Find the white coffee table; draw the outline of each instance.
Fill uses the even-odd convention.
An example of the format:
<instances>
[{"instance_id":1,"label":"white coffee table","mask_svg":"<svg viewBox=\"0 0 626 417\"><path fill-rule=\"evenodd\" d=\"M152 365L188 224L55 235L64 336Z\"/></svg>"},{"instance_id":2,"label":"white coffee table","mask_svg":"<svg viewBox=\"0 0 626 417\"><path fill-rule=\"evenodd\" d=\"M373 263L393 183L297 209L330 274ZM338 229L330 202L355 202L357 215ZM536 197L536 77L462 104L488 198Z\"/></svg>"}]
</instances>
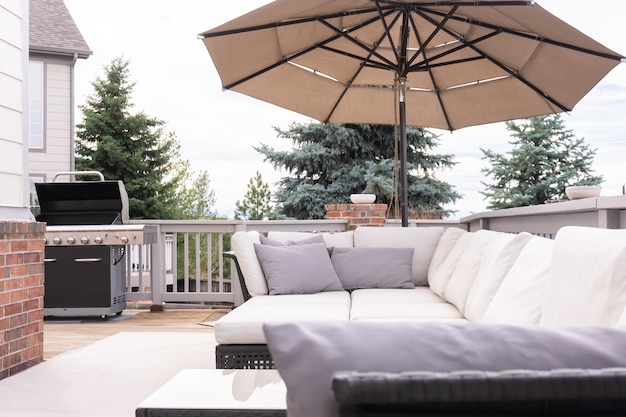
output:
<instances>
[{"instance_id":1,"label":"white coffee table","mask_svg":"<svg viewBox=\"0 0 626 417\"><path fill-rule=\"evenodd\" d=\"M286 417L286 387L276 370L262 370L240 369L236 370L210 369L184 369L140 404L136 410L136 417L148 417L195 416L199 417L259 416Z\"/></svg>"}]
</instances>

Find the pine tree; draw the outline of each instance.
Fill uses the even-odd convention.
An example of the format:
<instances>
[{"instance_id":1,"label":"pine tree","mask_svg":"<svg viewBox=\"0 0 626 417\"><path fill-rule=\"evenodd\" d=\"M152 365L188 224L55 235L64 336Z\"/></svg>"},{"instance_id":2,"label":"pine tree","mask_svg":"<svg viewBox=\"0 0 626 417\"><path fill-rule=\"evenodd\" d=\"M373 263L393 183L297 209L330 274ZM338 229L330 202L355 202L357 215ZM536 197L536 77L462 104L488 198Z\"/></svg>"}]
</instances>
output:
<instances>
[{"instance_id":1,"label":"pine tree","mask_svg":"<svg viewBox=\"0 0 626 417\"><path fill-rule=\"evenodd\" d=\"M257 171L254 177L250 178L247 186L247 190L245 194L242 202L236 201L235 219L250 220L262 220L271 217L272 210L271 199L271 194L268 183L264 182L259 171Z\"/></svg>"},{"instance_id":2,"label":"pine tree","mask_svg":"<svg viewBox=\"0 0 626 417\"><path fill-rule=\"evenodd\" d=\"M180 160L180 146L173 133L165 133L164 128L165 122L147 115L142 112L131 114L132 103L131 97L135 84L129 81L129 62L117 57L105 69L105 76L92 82L94 93L88 97L85 105L80 106L85 120L77 125L76 158L76 169L81 170L94 170L102 172L106 179L123 181L129 197L129 210L131 218L171 219L180 216L180 211L177 204L177 193L188 174L188 163Z\"/></svg>"},{"instance_id":3,"label":"pine tree","mask_svg":"<svg viewBox=\"0 0 626 417\"><path fill-rule=\"evenodd\" d=\"M187 219L208 219L215 218L217 215L214 209L216 201L215 193L211 186L210 178L207 171L201 171L196 178L193 179L190 187L186 187L178 194L178 204L181 209L181 214L180 218ZM186 182L190 182L188 178Z\"/></svg>"},{"instance_id":4,"label":"pine tree","mask_svg":"<svg viewBox=\"0 0 626 417\"><path fill-rule=\"evenodd\" d=\"M276 168L285 169L290 175L281 179L274 199L279 202L279 210L286 216L298 219L312 219L325 218L324 204L349 203L350 194L366 192L376 194L378 203L391 204L397 186L394 182L395 130L393 125L339 124L293 124L287 131L276 129L279 137L290 140L295 148L290 151L277 151L263 144L256 149ZM461 197L450 184L437 180L434 176L435 171L455 166L451 155L433 154L429 152L437 145L437 136L421 128L409 128L407 133L409 185L408 192L411 217L421 217L425 212L436 218L449 214L442 206L455 201Z\"/></svg>"},{"instance_id":5,"label":"pine tree","mask_svg":"<svg viewBox=\"0 0 626 417\"><path fill-rule=\"evenodd\" d=\"M565 198L565 187L572 185L599 185L603 180L602 176L594 175L591 167L596 150L590 149L583 138L576 138L571 130L566 129L561 115L555 114L530 118L520 122L506 122L507 129L515 139L509 142L514 146L507 156L488 150L481 149L484 155L483 159L488 159L491 165L481 170L495 181L490 184L483 182L487 189L482 193L489 201L488 209L499 209L541 204L548 200L556 200Z\"/></svg>"}]
</instances>

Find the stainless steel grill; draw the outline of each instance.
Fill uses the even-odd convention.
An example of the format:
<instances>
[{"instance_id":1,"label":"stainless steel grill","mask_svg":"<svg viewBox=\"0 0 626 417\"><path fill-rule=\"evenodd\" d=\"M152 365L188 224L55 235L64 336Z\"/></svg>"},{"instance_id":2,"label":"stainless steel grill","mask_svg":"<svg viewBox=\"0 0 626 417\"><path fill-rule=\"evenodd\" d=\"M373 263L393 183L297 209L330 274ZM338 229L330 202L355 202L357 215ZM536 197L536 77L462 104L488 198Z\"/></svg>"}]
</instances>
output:
<instances>
[{"instance_id":1,"label":"stainless steel grill","mask_svg":"<svg viewBox=\"0 0 626 417\"><path fill-rule=\"evenodd\" d=\"M36 220L47 223L45 235L45 279L44 316L83 316L96 315L105 318L113 314L121 314L126 307L126 265L124 261L127 245L156 243L157 237L156 226L128 224L128 197L122 181L106 181L100 172L64 172L56 174L53 183L35 184L41 210ZM100 181L55 182L59 175L97 175Z\"/></svg>"}]
</instances>

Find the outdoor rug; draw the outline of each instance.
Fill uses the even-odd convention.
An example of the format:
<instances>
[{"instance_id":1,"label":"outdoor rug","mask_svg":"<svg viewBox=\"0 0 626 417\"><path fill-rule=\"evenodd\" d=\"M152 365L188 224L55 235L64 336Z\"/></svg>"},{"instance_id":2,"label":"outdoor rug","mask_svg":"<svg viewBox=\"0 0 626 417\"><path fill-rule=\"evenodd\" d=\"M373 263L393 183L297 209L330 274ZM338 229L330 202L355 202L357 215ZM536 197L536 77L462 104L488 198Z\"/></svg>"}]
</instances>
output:
<instances>
[{"instance_id":1,"label":"outdoor rug","mask_svg":"<svg viewBox=\"0 0 626 417\"><path fill-rule=\"evenodd\" d=\"M212 333L190 332L122 332L81 348L65 352L29 369L0 381L0 417L134 417L136 406L181 370L187 368L198 369L215 368L214 349L216 343Z\"/></svg>"}]
</instances>

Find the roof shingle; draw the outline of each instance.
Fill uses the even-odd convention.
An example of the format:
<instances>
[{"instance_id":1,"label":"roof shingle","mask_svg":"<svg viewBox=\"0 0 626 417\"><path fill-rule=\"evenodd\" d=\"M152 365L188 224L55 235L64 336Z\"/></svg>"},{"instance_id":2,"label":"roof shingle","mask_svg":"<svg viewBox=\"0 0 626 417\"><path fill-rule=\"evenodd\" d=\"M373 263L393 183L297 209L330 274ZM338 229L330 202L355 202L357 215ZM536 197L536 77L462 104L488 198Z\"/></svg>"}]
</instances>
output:
<instances>
[{"instance_id":1,"label":"roof shingle","mask_svg":"<svg viewBox=\"0 0 626 417\"><path fill-rule=\"evenodd\" d=\"M92 52L75 23L64 3L63 0L30 0L29 5L30 9L29 13L30 21L29 25L30 47L31 52L39 52L63 54L78 54L78 58L86 58L92 54Z\"/></svg>"}]
</instances>

